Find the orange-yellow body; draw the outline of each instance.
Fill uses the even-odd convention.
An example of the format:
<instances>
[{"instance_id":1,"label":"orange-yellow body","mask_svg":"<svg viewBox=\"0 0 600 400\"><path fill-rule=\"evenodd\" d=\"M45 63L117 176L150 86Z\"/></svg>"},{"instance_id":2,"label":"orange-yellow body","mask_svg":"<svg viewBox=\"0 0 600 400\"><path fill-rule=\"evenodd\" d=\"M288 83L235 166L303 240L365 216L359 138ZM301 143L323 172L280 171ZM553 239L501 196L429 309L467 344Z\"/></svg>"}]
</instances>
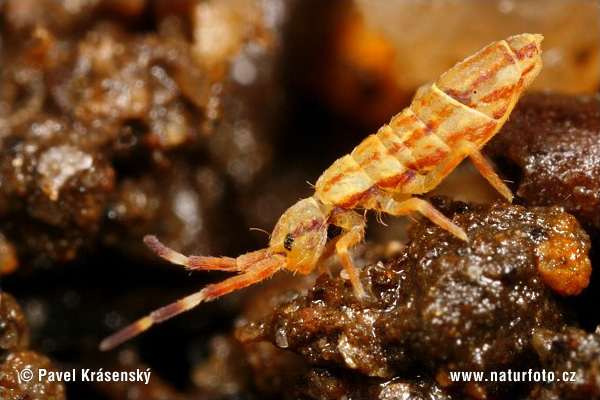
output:
<instances>
[{"instance_id":1,"label":"orange-yellow body","mask_svg":"<svg viewBox=\"0 0 600 400\"><path fill-rule=\"evenodd\" d=\"M365 220L355 209L368 209L395 215L403 215L416 211L461 239L467 240L466 233L427 202L412 195L425 193L433 189L466 157L470 157L483 176L508 200L512 200L512 193L494 172L478 150L495 135L505 122L520 96L538 74L541 67L541 35L521 34L490 44L474 55L460 62L438 78L436 82L419 89L411 105L393 118L376 133L365 138L351 153L335 161L317 180L314 196L299 201L283 214L274 229L268 248L242 255L237 258L194 256L187 257L164 246L154 237L145 237L146 244L163 258L194 270L222 270L239 273L225 281L208 286L196 293L153 312L103 341L99 347L109 349L161 322L199 304L258 282L283 269L306 274L314 270L321 259L336 250L358 297L367 296L348 251L350 247L364 238ZM327 227L332 224L341 227L344 232L327 244Z\"/></svg>"}]
</instances>

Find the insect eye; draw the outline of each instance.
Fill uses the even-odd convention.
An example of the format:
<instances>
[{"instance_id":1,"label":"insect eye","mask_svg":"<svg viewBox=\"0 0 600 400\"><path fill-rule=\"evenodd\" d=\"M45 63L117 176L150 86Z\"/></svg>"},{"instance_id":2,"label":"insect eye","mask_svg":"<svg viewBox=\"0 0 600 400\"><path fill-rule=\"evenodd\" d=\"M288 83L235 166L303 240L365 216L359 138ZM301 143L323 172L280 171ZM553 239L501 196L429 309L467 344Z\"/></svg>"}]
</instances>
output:
<instances>
[{"instance_id":1,"label":"insect eye","mask_svg":"<svg viewBox=\"0 0 600 400\"><path fill-rule=\"evenodd\" d=\"M292 244L295 239L294 235L289 233L288 233L285 238L284 243L284 248L289 251L293 250L292 249Z\"/></svg>"}]
</instances>

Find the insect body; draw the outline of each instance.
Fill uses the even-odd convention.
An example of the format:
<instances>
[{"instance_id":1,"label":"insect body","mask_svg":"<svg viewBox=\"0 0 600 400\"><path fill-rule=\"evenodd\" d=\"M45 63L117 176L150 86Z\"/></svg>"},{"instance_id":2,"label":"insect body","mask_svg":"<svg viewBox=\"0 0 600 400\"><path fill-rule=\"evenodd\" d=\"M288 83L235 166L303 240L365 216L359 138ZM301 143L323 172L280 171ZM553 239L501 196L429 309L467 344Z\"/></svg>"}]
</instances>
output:
<instances>
[{"instance_id":1,"label":"insect body","mask_svg":"<svg viewBox=\"0 0 600 400\"><path fill-rule=\"evenodd\" d=\"M364 238L365 220L355 209L367 209L394 215L403 215L417 211L460 239L467 240L466 233L427 202L413 195L425 193L433 189L466 157L470 157L481 174L508 200L512 200L512 193L494 172L479 150L504 124L520 96L538 74L541 67L541 35L521 34L490 44L474 55L460 62L438 78L437 82L419 89L411 105L393 118L375 134L369 136L349 154L338 159L318 179L313 197L300 200L281 216L273 231L268 248L245 254L235 258L199 256L185 256L165 246L152 236L145 237L146 244L161 257L192 270L220 270L238 273L222 282L206 286L200 291L155 311L104 340L99 347L104 350L112 348L152 326L207 301L258 282L283 269L306 274L314 270L321 258L335 249L358 297L363 298L366 294L348 249ZM343 229L342 234L327 244L327 228L331 223Z\"/></svg>"}]
</instances>

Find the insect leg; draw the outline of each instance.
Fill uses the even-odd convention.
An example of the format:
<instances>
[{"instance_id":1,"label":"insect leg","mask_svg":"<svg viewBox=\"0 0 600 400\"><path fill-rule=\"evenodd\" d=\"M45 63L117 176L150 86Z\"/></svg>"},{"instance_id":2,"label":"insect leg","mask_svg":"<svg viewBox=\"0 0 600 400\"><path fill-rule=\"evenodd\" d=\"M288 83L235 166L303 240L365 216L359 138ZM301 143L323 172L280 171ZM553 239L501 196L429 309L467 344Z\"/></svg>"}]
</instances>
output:
<instances>
[{"instance_id":1,"label":"insect leg","mask_svg":"<svg viewBox=\"0 0 600 400\"><path fill-rule=\"evenodd\" d=\"M426 175L423 193L428 192L438 186L440 182L456 168L473 150L477 150L476 146L470 142L464 141L458 143L441 163Z\"/></svg>"},{"instance_id":2,"label":"insect leg","mask_svg":"<svg viewBox=\"0 0 600 400\"><path fill-rule=\"evenodd\" d=\"M478 149L475 149L470 152L469 156L476 167L481 174L498 192L510 202L513 200L513 195L511 191L495 172L492 167L487 161Z\"/></svg>"},{"instance_id":3,"label":"insect leg","mask_svg":"<svg viewBox=\"0 0 600 400\"><path fill-rule=\"evenodd\" d=\"M282 268L285 264L285 258L280 255L273 255L248 269L247 272L227 279L221 282L209 285L195 293L168 305L160 308L156 310L105 339L100 344L100 350L105 351L111 349L137 335L145 331L155 324L163 322L179 314L192 309L202 302L209 301L239 289L246 287L263 280L269 277Z\"/></svg>"},{"instance_id":4,"label":"insect leg","mask_svg":"<svg viewBox=\"0 0 600 400\"><path fill-rule=\"evenodd\" d=\"M344 269L347 273L353 286L357 298L362 299L366 298L367 294L359 278L357 269L349 253L349 248L364 239L365 221L363 217L356 213L348 210L339 209L332 212L331 223L342 228L344 231L335 244L336 251Z\"/></svg>"},{"instance_id":5,"label":"insect leg","mask_svg":"<svg viewBox=\"0 0 600 400\"><path fill-rule=\"evenodd\" d=\"M482 155L476 145L467 141L459 142L449 155L433 170L426 175L424 192L430 191L438 185L442 179L446 176L461 163L464 158L470 157L477 169L482 175L499 193L510 201L512 201L513 196L509 188L505 185Z\"/></svg>"},{"instance_id":6,"label":"insect leg","mask_svg":"<svg viewBox=\"0 0 600 400\"><path fill-rule=\"evenodd\" d=\"M466 233L427 201L423 199L415 197L410 197L407 199L399 200L393 197L389 194L380 190L378 191L372 191L367 198L361 200L364 208L384 212L388 214L397 216L409 214L412 212L418 212L443 229L451 233L462 240L468 241Z\"/></svg>"},{"instance_id":7,"label":"insect leg","mask_svg":"<svg viewBox=\"0 0 600 400\"><path fill-rule=\"evenodd\" d=\"M327 273L330 276L332 276L330 271L326 263L333 255L336 250L336 245L341 236L336 236L327 243L319 260L317 264L317 270L319 274Z\"/></svg>"},{"instance_id":8,"label":"insect leg","mask_svg":"<svg viewBox=\"0 0 600 400\"><path fill-rule=\"evenodd\" d=\"M468 238L464 230L455 224L427 201L417 197L413 197L409 199L401 202L394 203L389 213L387 210L382 210L388 213L395 215L403 215L415 211L417 211L434 223L443 229L451 233L455 236L467 242Z\"/></svg>"},{"instance_id":9,"label":"insect leg","mask_svg":"<svg viewBox=\"0 0 600 400\"><path fill-rule=\"evenodd\" d=\"M144 237L145 244L153 251L162 258L174 264L185 266L187 268L193 270L218 270L225 271L240 272L240 269L237 264L236 259L227 257L186 256L173 250L162 243L154 236L149 235Z\"/></svg>"}]
</instances>

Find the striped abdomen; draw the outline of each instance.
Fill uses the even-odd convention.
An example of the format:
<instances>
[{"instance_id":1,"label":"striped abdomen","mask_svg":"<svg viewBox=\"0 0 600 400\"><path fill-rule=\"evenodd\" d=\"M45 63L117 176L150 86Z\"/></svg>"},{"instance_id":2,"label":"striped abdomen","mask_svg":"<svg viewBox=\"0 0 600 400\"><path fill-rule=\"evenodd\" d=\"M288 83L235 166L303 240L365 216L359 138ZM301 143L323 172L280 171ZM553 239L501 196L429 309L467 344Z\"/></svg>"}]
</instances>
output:
<instances>
[{"instance_id":1,"label":"striped abdomen","mask_svg":"<svg viewBox=\"0 0 600 400\"><path fill-rule=\"evenodd\" d=\"M333 204L347 208L356 207L365 193L374 187L395 193L418 194L431 189L432 179L436 185L450 172L437 168L461 142L468 141L480 148L497 132L507 119L521 94L537 75L541 67L540 35L522 34L489 45L474 55L460 62L441 76L436 82L418 92L410 106L394 117L375 134L369 136L349 154L337 160L322 175L316 183L316 197L325 204Z\"/></svg>"}]
</instances>

